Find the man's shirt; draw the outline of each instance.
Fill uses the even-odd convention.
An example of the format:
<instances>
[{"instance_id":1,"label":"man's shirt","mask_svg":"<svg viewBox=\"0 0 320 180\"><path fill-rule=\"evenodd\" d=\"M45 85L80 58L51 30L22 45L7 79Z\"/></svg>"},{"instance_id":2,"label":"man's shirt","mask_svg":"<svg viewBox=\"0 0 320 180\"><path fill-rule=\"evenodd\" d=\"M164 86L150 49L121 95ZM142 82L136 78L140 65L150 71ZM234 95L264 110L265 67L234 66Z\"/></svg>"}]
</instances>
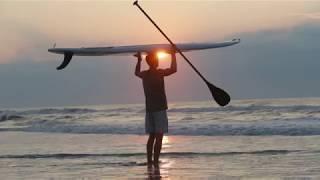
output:
<instances>
[{"instance_id":1,"label":"man's shirt","mask_svg":"<svg viewBox=\"0 0 320 180\"><path fill-rule=\"evenodd\" d=\"M167 105L167 101L165 92L164 77L166 74L168 70L166 69L158 69L156 70L151 70L143 71L142 74L142 78L146 104L146 111L149 112L154 112L158 111L167 110L168 109Z\"/></svg>"}]
</instances>

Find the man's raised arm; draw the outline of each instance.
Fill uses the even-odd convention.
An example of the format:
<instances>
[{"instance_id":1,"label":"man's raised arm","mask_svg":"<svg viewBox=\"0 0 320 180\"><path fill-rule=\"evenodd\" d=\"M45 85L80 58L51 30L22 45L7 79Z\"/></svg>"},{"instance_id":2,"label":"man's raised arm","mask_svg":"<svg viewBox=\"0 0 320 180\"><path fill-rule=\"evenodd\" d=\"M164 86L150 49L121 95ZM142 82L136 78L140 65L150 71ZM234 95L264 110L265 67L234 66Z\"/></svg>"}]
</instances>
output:
<instances>
[{"instance_id":1,"label":"man's raised arm","mask_svg":"<svg viewBox=\"0 0 320 180\"><path fill-rule=\"evenodd\" d=\"M172 52L171 55L171 65L170 69L172 72L172 74L176 72L177 72L177 67L176 56L175 52Z\"/></svg>"},{"instance_id":2,"label":"man's raised arm","mask_svg":"<svg viewBox=\"0 0 320 180\"><path fill-rule=\"evenodd\" d=\"M177 72L177 65L175 52L171 52L171 64L170 68L165 69L162 71L163 75L164 76L168 76Z\"/></svg>"},{"instance_id":3,"label":"man's raised arm","mask_svg":"<svg viewBox=\"0 0 320 180\"><path fill-rule=\"evenodd\" d=\"M133 56L137 57L138 60L136 66L135 71L135 75L141 78L142 78L141 66L142 56L141 58L141 53L139 52Z\"/></svg>"}]
</instances>

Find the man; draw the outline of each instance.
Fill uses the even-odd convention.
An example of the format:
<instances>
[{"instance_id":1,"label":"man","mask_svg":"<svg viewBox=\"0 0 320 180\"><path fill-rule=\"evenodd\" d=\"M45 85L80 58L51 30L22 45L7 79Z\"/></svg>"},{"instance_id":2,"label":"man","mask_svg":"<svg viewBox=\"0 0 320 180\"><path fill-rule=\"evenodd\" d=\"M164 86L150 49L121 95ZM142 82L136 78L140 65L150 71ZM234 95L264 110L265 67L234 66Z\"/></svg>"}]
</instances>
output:
<instances>
[{"instance_id":1,"label":"man","mask_svg":"<svg viewBox=\"0 0 320 180\"><path fill-rule=\"evenodd\" d=\"M171 54L171 67L166 69L158 69L159 62L156 53L151 53L146 56L146 61L149 66L149 69L145 71L141 71L141 62L142 60L141 53L137 53L138 62L137 62L135 71L135 75L141 78L143 82L143 86L144 90L146 106L145 127L146 132L149 136L146 147L147 153L147 162L149 165L153 162L156 167L159 163L159 156L161 151L163 134L168 132L168 120L166 110L168 109L164 83L164 77L173 74L177 71L177 66L175 53L173 51ZM152 162L152 154L154 151L153 158Z\"/></svg>"}]
</instances>

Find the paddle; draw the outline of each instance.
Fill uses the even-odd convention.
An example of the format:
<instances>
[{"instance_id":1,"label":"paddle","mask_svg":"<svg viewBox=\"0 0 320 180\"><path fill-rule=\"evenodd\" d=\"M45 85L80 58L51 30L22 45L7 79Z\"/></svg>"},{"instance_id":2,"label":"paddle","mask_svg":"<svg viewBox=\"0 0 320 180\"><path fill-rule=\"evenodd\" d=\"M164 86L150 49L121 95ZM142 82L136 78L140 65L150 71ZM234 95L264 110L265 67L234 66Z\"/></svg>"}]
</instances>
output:
<instances>
[{"instance_id":1,"label":"paddle","mask_svg":"<svg viewBox=\"0 0 320 180\"><path fill-rule=\"evenodd\" d=\"M226 106L230 101L230 97L227 92L217 87L208 81L195 67L182 52L170 39L161 29L153 20L144 10L138 3L138 0L134 2L133 5L138 7L140 10L150 21L160 32L169 42L172 46L174 50L178 52L184 59L193 69L201 78L206 84L208 87L215 101L221 106Z\"/></svg>"}]
</instances>

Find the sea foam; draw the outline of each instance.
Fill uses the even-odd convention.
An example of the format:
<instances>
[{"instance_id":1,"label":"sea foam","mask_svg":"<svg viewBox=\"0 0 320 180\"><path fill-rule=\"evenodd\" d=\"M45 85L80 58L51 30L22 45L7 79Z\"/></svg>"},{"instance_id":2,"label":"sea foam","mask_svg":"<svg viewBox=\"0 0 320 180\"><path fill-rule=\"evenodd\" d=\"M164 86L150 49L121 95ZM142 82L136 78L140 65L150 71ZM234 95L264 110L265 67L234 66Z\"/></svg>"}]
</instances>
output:
<instances>
[{"instance_id":1,"label":"sea foam","mask_svg":"<svg viewBox=\"0 0 320 180\"><path fill-rule=\"evenodd\" d=\"M291 100L239 100L226 107L219 107L210 102L202 102L178 103L169 105L168 113L169 117L169 134L175 135L218 136L259 136L274 135L297 136L320 135L320 100L316 99L312 100L308 99L293 99ZM104 134L144 134L144 105L120 105L73 107L51 108L1 110L0 117L0 131L6 131L44 132L51 133L81 133Z\"/></svg>"}]
</instances>

